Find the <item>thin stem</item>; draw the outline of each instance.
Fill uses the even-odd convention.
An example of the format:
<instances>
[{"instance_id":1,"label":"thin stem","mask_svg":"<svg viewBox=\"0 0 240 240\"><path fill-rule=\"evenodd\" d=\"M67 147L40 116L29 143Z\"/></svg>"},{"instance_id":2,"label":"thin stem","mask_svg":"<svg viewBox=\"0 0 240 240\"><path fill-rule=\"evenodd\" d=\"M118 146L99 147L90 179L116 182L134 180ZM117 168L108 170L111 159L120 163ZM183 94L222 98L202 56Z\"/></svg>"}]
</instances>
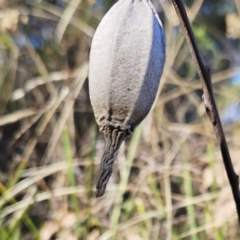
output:
<instances>
[{"instance_id":1,"label":"thin stem","mask_svg":"<svg viewBox=\"0 0 240 240\"><path fill-rule=\"evenodd\" d=\"M201 81L203 89L203 99L206 111L209 118L213 126L216 136L218 142L220 147L225 167L229 182L230 183L237 210L238 218L240 225L240 196L238 175L235 172L232 163L222 126L215 100L213 92L212 85L210 70L204 62L202 58L199 50L192 30L189 21L183 4L181 0L172 0L174 6L187 41Z\"/></svg>"}]
</instances>

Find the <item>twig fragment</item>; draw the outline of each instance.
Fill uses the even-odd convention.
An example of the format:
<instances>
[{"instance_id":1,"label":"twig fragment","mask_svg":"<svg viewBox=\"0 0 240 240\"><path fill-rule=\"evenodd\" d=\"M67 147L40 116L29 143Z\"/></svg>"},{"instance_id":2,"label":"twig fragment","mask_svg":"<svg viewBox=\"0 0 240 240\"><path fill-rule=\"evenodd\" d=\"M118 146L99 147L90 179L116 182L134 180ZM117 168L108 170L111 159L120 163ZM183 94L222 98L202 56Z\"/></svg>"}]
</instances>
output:
<instances>
[{"instance_id":1,"label":"twig fragment","mask_svg":"<svg viewBox=\"0 0 240 240\"><path fill-rule=\"evenodd\" d=\"M238 176L235 172L232 163L222 126L215 100L212 87L211 77L210 70L204 62L202 58L199 50L192 30L189 21L183 4L181 0L172 0L175 9L177 14L186 39L190 49L192 56L196 66L198 74L202 83L203 91L203 100L207 114L213 126L216 136L218 142L220 147L227 175L232 191L237 210L239 225L240 223L240 200L239 181Z\"/></svg>"}]
</instances>

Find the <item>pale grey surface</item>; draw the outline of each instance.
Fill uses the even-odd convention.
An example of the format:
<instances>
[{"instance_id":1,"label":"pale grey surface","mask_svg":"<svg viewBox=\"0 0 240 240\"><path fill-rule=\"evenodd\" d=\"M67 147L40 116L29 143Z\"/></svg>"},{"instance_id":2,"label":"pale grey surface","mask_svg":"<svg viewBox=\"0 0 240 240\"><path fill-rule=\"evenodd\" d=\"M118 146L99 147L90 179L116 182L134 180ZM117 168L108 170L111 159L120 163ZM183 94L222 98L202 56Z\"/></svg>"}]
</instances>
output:
<instances>
[{"instance_id":1,"label":"pale grey surface","mask_svg":"<svg viewBox=\"0 0 240 240\"><path fill-rule=\"evenodd\" d=\"M151 3L146 0L119 0L109 11L102 20L97 29L92 42L89 67L89 81L90 99L97 122L106 139L106 147L101 160L101 172L97 184L96 196L99 197L103 195L108 181L112 172L112 167L117 155L118 150L122 142L146 116L150 110L156 96L165 61L165 35L160 21Z\"/></svg>"},{"instance_id":2,"label":"pale grey surface","mask_svg":"<svg viewBox=\"0 0 240 240\"><path fill-rule=\"evenodd\" d=\"M121 129L127 129L140 123L147 115L151 107L156 95L165 60L165 37L161 22L155 12L151 3L146 0L141 1L139 0L121 0L113 6L105 16L99 25L93 38L90 55L89 80L90 97L96 119L100 127L110 123L117 126L120 125Z\"/></svg>"}]
</instances>

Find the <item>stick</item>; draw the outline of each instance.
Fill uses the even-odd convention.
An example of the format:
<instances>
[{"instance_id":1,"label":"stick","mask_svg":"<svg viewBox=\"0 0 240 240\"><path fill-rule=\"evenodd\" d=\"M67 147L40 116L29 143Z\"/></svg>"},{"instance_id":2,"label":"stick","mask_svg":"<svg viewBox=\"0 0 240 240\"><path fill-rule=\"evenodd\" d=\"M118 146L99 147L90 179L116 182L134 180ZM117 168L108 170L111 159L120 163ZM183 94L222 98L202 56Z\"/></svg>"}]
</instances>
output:
<instances>
[{"instance_id":1,"label":"stick","mask_svg":"<svg viewBox=\"0 0 240 240\"><path fill-rule=\"evenodd\" d=\"M227 175L232 191L237 210L239 224L240 226L240 200L239 181L238 176L235 172L232 163L222 126L215 100L212 87L211 75L210 70L204 62L202 58L199 50L192 30L184 7L182 0L172 0L175 10L177 14L186 39L190 49L193 59L197 69L198 74L202 83L203 93L202 97L207 114L213 126L216 136L218 142L220 147L225 168Z\"/></svg>"}]
</instances>

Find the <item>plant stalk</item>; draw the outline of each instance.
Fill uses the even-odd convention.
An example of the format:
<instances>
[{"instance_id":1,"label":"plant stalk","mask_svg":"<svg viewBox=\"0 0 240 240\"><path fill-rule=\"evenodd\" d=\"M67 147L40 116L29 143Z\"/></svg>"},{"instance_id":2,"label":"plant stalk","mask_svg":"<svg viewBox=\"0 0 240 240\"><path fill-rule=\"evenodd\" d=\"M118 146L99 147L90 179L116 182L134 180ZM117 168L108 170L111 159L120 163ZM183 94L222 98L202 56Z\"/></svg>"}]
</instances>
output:
<instances>
[{"instance_id":1,"label":"plant stalk","mask_svg":"<svg viewBox=\"0 0 240 240\"><path fill-rule=\"evenodd\" d=\"M218 143L219 144L228 179L232 190L232 192L236 206L238 216L239 226L240 224L240 199L239 182L239 178L234 169L232 163L224 133L219 115L214 96L213 92L210 69L204 62L202 58L198 47L190 24L182 0L172 0L175 10L177 14L186 39L188 44L195 64L197 69L198 74L202 83L203 93L203 97L202 97L207 114L213 126Z\"/></svg>"}]
</instances>

